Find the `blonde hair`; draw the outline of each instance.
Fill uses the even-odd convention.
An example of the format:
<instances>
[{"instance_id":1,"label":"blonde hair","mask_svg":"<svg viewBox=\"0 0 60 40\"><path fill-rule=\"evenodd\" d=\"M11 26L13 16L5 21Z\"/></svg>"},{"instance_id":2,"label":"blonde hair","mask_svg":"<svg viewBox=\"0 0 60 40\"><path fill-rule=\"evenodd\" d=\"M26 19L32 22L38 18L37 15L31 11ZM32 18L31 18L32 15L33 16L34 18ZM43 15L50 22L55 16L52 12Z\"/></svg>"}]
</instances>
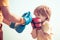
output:
<instances>
[{"instance_id":1,"label":"blonde hair","mask_svg":"<svg viewBox=\"0 0 60 40\"><path fill-rule=\"evenodd\" d=\"M34 14L37 13L39 17L40 13L41 14L46 17L48 17L45 19L49 21L50 20L51 12L51 11L49 7L45 5L41 5L39 6L34 10Z\"/></svg>"}]
</instances>

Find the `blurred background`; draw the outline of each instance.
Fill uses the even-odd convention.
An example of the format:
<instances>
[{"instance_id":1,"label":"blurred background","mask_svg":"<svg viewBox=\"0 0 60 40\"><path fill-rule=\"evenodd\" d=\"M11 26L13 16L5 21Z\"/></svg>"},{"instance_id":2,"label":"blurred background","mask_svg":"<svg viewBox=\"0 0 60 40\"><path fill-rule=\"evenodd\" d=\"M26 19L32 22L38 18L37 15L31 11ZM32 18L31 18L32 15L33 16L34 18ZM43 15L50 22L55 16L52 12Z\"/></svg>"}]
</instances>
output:
<instances>
[{"instance_id":1,"label":"blurred background","mask_svg":"<svg viewBox=\"0 0 60 40\"><path fill-rule=\"evenodd\" d=\"M46 5L50 7L52 12L50 13L52 13L51 16L50 24L52 25L53 33L54 33L53 40L60 40L60 35L59 37L60 33L60 30L59 32L60 28L59 25L60 27L60 7L59 3L60 1L58 0L9 0L9 9L12 15L16 17L17 19L21 17L23 14L24 13L30 11L32 15L32 17L34 17L33 12L36 7L40 5ZM13 29L9 28L9 26L3 23L3 39L6 40L37 40L35 39L34 39L31 37L31 33L32 29L31 24L27 25L25 29L22 33L18 33Z\"/></svg>"}]
</instances>

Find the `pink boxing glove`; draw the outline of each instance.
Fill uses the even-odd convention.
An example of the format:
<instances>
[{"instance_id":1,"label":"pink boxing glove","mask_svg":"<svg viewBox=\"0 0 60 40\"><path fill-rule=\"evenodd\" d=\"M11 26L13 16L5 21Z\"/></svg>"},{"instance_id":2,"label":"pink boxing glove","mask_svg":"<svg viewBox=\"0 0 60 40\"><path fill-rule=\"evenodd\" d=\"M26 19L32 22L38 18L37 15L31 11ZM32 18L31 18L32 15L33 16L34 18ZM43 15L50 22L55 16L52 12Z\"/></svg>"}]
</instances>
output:
<instances>
[{"instance_id":1,"label":"pink boxing glove","mask_svg":"<svg viewBox=\"0 0 60 40\"><path fill-rule=\"evenodd\" d=\"M41 25L42 23L40 18L33 18L31 24L34 30L34 28L37 28L37 30L41 29Z\"/></svg>"}]
</instances>

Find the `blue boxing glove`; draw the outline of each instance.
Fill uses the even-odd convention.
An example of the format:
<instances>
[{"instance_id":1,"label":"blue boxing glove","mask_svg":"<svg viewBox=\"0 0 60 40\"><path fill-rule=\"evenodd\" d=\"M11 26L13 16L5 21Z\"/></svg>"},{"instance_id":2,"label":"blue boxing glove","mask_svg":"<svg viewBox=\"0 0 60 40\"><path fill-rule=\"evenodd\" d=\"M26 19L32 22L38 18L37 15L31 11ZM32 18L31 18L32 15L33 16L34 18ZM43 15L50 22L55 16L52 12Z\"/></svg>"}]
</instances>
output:
<instances>
[{"instance_id":1,"label":"blue boxing glove","mask_svg":"<svg viewBox=\"0 0 60 40\"><path fill-rule=\"evenodd\" d=\"M18 33L22 33L25 28L25 25L17 25L15 29Z\"/></svg>"},{"instance_id":2,"label":"blue boxing glove","mask_svg":"<svg viewBox=\"0 0 60 40\"><path fill-rule=\"evenodd\" d=\"M25 25L16 25L16 27L14 22L11 22L10 27L10 28L15 29L18 33L22 33L25 28Z\"/></svg>"},{"instance_id":3,"label":"blue boxing glove","mask_svg":"<svg viewBox=\"0 0 60 40\"><path fill-rule=\"evenodd\" d=\"M29 24L32 20L32 17L30 12L27 12L22 15L24 16L22 16L25 21L25 25Z\"/></svg>"},{"instance_id":4,"label":"blue boxing glove","mask_svg":"<svg viewBox=\"0 0 60 40\"><path fill-rule=\"evenodd\" d=\"M11 22L10 26L9 24L10 28L14 29L15 27L15 23L13 22Z\"/></svg>"}]
</instances>

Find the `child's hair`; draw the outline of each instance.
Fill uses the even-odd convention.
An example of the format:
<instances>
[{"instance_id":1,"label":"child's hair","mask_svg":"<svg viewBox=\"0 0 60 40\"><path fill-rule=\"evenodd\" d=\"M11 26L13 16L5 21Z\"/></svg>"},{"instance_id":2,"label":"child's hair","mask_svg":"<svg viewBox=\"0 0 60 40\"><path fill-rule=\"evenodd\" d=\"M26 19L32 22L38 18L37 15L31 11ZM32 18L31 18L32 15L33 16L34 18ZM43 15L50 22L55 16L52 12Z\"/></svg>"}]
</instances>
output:
<instances>
[{"instance_id":1,"label":"child's hair","mask_svg":"<svg viewBox=\"0 0 60 40\"><path fill-rule=\"evenodd\" d=\"M37 13L39 17L40 13L42 16L45 16L47 21L51 20L50 19L51 13L51 11L49 7L44 5L42 5L38 6L34 11L34 14Z\"/></svg>"}]
</instances>

